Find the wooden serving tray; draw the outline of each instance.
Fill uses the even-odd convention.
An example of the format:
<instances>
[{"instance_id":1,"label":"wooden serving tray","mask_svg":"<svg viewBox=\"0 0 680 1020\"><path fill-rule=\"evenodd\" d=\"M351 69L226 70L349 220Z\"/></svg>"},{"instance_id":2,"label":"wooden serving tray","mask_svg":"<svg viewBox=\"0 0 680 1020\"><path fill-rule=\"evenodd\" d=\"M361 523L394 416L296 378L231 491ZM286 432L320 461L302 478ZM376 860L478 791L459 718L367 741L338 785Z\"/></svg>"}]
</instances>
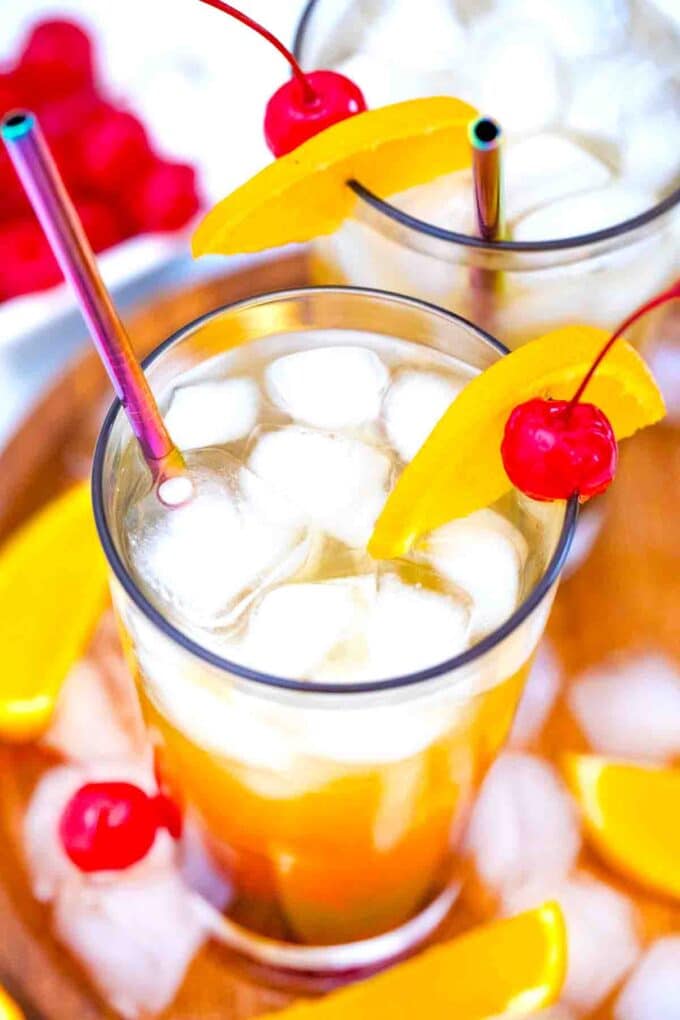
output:
<instances>
[{"instance_id":1,"label":"wooden serving tray","mask_svg":"<svg viewBox=\"0 0 680 1020\"><path fill-rule=\"evenodd\" d=\"M569 676L616 650L652 647L680 660L680 429L664 424L625 444L618 480L602 503L606 521L587 564L562 585L548 630ZM48 910L33 900L16 846L24 794L39 767L36 751L0 746L0 979L26 1011L27 1017L50 1020L102 1020L116 1016L93 991L75 963L50 934ZM89 353L72 365L38 404L0 457L3 494L0 504L0 542L27 517L73 481L87 474L96 434L112 394L96 355ZM254 294L304 285L308 278L305 257L295 256L271 262L161 299L130 320L130 333L138 353L143 356L177 328L214 307ZM261 985L250 975L245 975L219 946L211 944L198 955L173 1006L162 1015L169 1020L243 1020L284 1003L288 996ZM545 731L554 751L567 738L558 720ZM662 907L664 928L668 926L668 910L680 928L679 912Z\"/></svg>"}]
</instances>

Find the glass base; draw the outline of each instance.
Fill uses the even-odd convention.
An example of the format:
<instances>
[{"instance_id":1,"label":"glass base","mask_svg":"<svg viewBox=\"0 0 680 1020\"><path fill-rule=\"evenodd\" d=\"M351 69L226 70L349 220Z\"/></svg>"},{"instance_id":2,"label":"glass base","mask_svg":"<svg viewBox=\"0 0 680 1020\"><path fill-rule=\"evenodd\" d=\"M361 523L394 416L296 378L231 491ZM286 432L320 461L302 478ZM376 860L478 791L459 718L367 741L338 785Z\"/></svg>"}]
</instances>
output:
<instances>
[{"instance_id":1,"label":"glass base","mask_svg":"<svg viewBox=\"0 0 680 1020\"><path fill-rule=\"evenodd\" d=\"M259 935L231 921L201 898L197 906L212 937L228 949L265 970L268 983L286 987L294 986L321 991L365 976L411 953L435 932L448 915L459 894L460 883L447 887L420 913L398 928L368 939L336 945L313 946L280 941Z\"/></svg>"}]
</instances>

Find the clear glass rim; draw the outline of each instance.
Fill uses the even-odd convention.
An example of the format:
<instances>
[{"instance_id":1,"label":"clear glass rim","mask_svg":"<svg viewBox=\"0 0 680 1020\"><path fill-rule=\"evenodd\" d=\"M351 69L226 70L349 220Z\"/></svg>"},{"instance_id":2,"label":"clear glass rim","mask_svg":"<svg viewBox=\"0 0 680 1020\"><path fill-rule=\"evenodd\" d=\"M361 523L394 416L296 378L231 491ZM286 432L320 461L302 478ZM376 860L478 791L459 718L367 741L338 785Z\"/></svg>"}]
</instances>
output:
<instances>
[{"instance_id":1,"label":"clear glass rim","mask_svg":"<svg viewBox=\"0 0 680 1020\"><path fill-rule=\"evenodd\" d=\"M350 179L346 183L360 200L398 224L430 238L490 253L547 253L592 246L627 235L663 216L680 203L680 187L650 208L635 216L596 231L564 238L529 241L486 241L476 236L452 231L412 216L374 193L359 181ZM296 27L293 45L294 55L300 60L311 17L320 0L308 0Z\"/></svg>"},{"instance_id":2,"label":"clear glass rim","mask_svg":"<svg viewBox=\"0 0 680 1020\"><path fill-rule=\"evenodd\" d=\"M224 658L200 645L168 620L146 597L136 584L117 549L107 522L104 495L104 468L109 438L122 407L120 400L115 399L107 412L96 443L93 462L91 486L95 523L101 544L113 575L140 612L163 634L183 649L212 667L263 686L283 690L319 694L345 695L374 693L417 685L468 665L491 651L516 630L539 605L558 579L570 547L578 515L578 499L575 495L568 500L560 534L554 551L540 579L513 613L504 623L466 651L420 671L380 680L345 683L322 683L289 679L258 671ZM263 293L218 307L187 323L159 344L141 363L146 371L164 352L209 321L227 312L280 299L291 300L312 292L361 295L386 300L434 313L468 328L502 354L508 354L509 350L484 330L465 318L431 303L387 291L356 287L331 286L327 287L304 287Z\"/></svg>"}]
</instances>

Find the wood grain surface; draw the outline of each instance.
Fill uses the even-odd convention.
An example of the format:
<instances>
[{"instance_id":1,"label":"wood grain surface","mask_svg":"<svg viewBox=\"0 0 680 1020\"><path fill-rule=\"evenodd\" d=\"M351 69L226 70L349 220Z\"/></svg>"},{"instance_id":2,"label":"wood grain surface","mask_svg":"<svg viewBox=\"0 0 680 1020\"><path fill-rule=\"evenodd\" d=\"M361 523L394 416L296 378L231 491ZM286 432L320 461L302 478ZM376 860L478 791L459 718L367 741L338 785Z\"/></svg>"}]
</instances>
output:
<instances>
[{"instance_id":1,"label":"wood grain surface","mask_svg":"<svg viewBox=\"0 0 680 1020\"><path fill-rule=\"evenodd\" d=\"M605 523L589 560L560 590L548 631L569 676L613 652L649 648L660 649L680 661L680 431L664 424L625 444L619 478L602 503ZM78 968L50 934L48 911L32 899L17 844L22 803L44 760L31 748L0 747L0 979L26 1010L27 1016L52 1020L101 1020L115 1016L91 989ZM27 516L75 479L87 473L96 433L111 396L98 359L92 353L74 364L43 399L0 456L3 497L0 507L0 542ZM143 355L181 325L212 308L250 294L300 285L306 281L306 261L296 255L162 299L129 320L135 350ZM163 1017L176 1020L243 1020L285 1002L286 996L259 983L254 976L242 972L223 950L211 944L196 957L178 998ZM577 740L564 713L557 712L547 728L543 750L553 753ZM652 924L664 931L680 925L677 911L652 901L644 906ZM464 906L451 923L452 930L465 924Z\"/></svg>"}]
</instances>

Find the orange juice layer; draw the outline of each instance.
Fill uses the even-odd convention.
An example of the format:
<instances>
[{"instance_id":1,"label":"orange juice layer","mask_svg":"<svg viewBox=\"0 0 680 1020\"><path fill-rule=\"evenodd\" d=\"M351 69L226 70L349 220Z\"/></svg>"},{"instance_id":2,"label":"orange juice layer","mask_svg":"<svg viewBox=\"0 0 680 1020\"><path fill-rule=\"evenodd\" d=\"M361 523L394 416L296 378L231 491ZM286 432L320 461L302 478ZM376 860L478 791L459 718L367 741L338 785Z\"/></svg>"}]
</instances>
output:
<instances>
[{"instance_id":1,"label":"orange juice layer","mask_svg":"<svg viewBox=\"0 0 680 1020\"><path fill-rule=\"evenodd\" d=\"M472 797L508 731L528 670L528 663L510 678L473 698L455 726L417 754L397 761L357 764L305 759L310 778L303 791L283 772L279 774L206 751L168 722L145 695L143 678L140 687L148 724L160 741L159 759L164 776L179 796L200 815L212 849L225 868L235 888L234 916L267 934L315 944L330 944L372 937L406 922L423 908L452 880L453 850Z\"/></svg>"}]
</instances>

